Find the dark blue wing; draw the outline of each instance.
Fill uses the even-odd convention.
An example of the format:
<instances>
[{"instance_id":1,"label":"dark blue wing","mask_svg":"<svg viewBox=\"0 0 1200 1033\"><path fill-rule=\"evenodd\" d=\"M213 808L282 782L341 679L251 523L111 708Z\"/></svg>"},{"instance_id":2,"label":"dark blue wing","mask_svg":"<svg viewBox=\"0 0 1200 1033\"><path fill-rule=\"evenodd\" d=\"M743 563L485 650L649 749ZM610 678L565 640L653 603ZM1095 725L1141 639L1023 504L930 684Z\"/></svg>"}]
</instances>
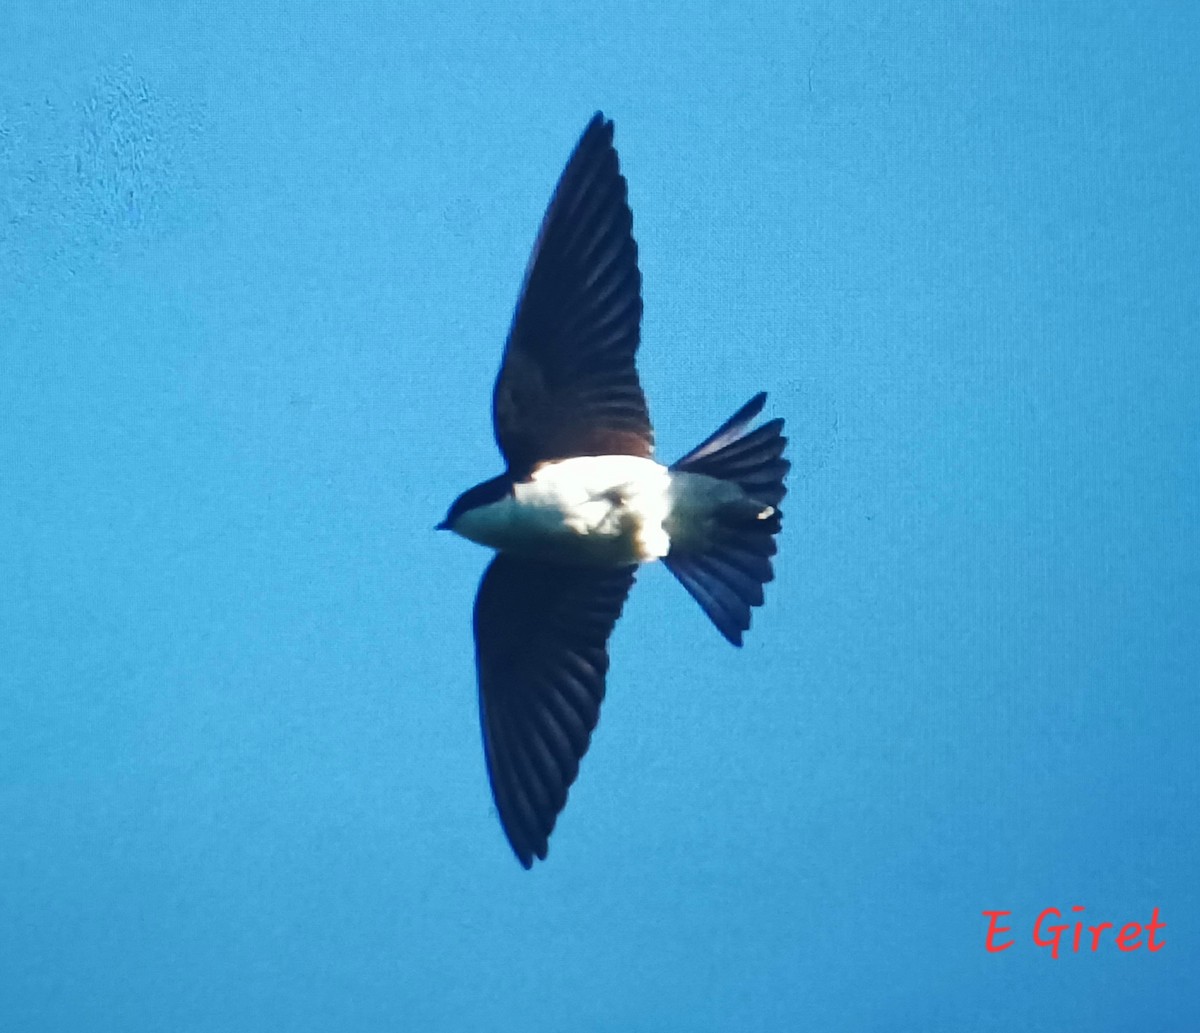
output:
<instances>
[{"instance_id":1,"label":"dark blue wing","mask_svg":"<svg viewBox=\"0 0 1200 1033\"><path fill-rule=\"evenodd\" d=\"M494 392L493 409L496 438L511 471L521 476L541 461L580 455L625 454L649 457L654 446L651 424L635 365L642 311L641 284L626 185L613 144L613 124L597 112L584 131L563 172L547 210L525 277Z\"/></svg>"},{"instance_id":2,"label":"dark blue wing","mask_svg":"<svg viewBox=\"0 0 1200 1033\"><path fill-rule=\"evenodd\" d=\"M635 567L612 569L559 565L498 554L486 570L477 596L474 618L482 729L490 781L502 826L517 857L526 868L546 856L547 842L589 745L604 695L608 665L607 642L634 579Z\"/></svg>"}]
</instances>

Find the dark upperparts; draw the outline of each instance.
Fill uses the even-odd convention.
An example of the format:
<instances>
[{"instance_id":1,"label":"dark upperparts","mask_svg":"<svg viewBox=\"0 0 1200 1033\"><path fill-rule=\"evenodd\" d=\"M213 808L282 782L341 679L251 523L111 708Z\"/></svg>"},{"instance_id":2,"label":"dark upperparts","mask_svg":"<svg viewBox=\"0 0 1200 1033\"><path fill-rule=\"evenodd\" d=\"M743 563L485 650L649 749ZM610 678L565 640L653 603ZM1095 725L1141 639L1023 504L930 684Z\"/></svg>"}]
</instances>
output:
<instances>
[{"instance_id":1,"label":"dark upperparts","mask_svg":"<svg viewBox=\"0 0 1200 1033\"><path fill-rule=\"evenodd\" d=\"M460 495L451 506L444 520L436 526L436 530L448 530L463 513L500 500L510 493L514 482L512 475L503 474L474 486Z\"/></svg>"},{"instance_id":2,"label":"dark upperparts","mask_svg":"<svg viewBox=\"0 0 1200 1033\"><path fill-rule=\"evenodd\" d=\"M625 182L613 143L613 125L598 112L584 131L559 180L546 213L520 295L493 394L493 415L497 440L511 472L524 477L541 461L571 456L624 454L650 457L654 436L635 366L642 312L641 281Z\"/></svg>"}]
</instances>

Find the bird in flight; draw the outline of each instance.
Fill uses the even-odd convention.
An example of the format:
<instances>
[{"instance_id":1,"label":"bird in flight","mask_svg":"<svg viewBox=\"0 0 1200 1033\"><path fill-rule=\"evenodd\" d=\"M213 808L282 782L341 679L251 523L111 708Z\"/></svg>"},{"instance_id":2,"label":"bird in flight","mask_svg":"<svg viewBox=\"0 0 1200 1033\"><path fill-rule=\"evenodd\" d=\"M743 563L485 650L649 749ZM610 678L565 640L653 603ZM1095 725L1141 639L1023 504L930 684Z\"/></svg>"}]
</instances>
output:
<instances>
[{"instance_id":1,"label":"bird in flight","mask_svg":"<svg viewBox=\"0 0 1200 1033\"><path fill-rule=\"evenodd\" d=\"M613 144L613 123L597 112L580 137L553 193L529 262L492 396L495 435L507 469L458 496L439 527L497 551L479 584L473 619L483 739L489 778L501 825L522 866L547 857L548 841L596 727L609 664L607 644L640 564L662 560L730 643L739 646L772 572L786 472L782 418L751 427L767 398L760 392L691 452L667 467L653 459L653 431L635 364L642 312L641 284L626 185Z\"/></svg>"}]
</instances>

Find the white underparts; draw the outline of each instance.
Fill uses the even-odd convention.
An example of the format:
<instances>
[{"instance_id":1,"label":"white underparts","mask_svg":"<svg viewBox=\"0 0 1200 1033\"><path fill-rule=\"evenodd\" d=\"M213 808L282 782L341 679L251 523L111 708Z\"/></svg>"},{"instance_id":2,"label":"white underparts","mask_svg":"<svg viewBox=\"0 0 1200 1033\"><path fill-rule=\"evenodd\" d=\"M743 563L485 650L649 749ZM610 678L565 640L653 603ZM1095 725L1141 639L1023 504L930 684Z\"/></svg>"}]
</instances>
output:
<instances>
[{"instance_id":1,"label":"white underparts","mask_svg":"<svg viewBox=\"0 0 1200 1033\"><path fill-rule=\"evenodd\" d=\"M505 552L561 561L616 566L653 561L666 555L672 544L702 549L714 533L717 510L732 506L754 507L753 515L765 520L774 511L748 498L737 485L706 476L673 471L649 459L631 456L577 457L546 464L536 469L529 480L516 484L510 496L462 514L455 523L453 531L471 540Z\"/></svg>"}]
</instances>

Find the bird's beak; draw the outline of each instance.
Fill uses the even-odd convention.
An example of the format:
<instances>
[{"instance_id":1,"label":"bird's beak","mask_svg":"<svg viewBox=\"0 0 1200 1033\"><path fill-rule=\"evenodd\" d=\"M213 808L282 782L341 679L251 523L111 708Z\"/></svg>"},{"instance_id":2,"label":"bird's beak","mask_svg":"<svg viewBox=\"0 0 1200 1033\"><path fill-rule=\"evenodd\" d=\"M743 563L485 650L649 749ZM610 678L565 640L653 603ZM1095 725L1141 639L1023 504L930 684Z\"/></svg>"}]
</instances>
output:
<instances>
[{"instance_id":1,"label":"bird's beak","mask_svg":"<svg viewBox=\"0 0 1200 1033\"><path fill-rule=\"evenodd\" d=\"M434 530L449 530L450 526L449 521L444 520L435 525Z\"/></svg>"}]
</instances>

